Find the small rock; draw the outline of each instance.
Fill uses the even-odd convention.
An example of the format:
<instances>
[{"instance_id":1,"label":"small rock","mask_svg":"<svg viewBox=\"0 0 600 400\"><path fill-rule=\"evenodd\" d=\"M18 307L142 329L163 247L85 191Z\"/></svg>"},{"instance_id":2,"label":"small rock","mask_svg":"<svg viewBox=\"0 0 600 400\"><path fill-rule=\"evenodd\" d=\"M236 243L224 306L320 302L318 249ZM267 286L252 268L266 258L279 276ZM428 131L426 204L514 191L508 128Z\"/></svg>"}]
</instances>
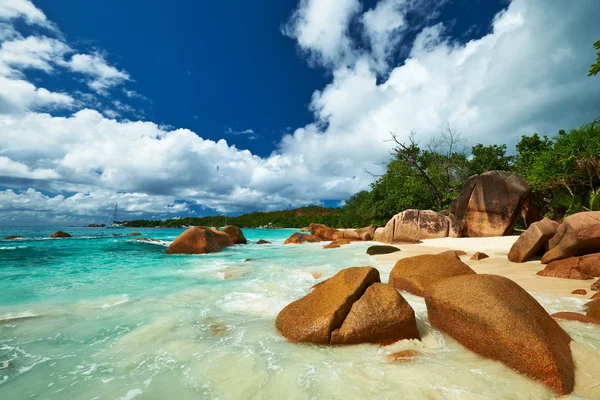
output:
<instances>
[{"instance_id":1,"label":"small rock","mask_svg":"<svg viewBox=\"0 0 600 400\"><path fill-rule=\"evenodd\" d=\"M599 280L592 284L591 286L591 290L596 291L600 291L600 278Z\"/></svg>"},{"instance_id":2,"label":"small rock","mask_svg":"<svg viewBox=\"0 0 600 400\"><path fill-rule=\"evenodd\" d=\"M6 240L12 240L21 239L24 237L20 236L7 236L3 239Z\"/></svg>"},{"instance_id":3,"label":"small rock","mask_svg":"<svg viewBox=\"0 0 600 400\"><path fill-rule=\"evenodd\" d=\"M61 231L58 231L56 232L49 237L52 238L68 238L72 237L71 235L65 232Z\"/></svg>"},{"instance_id":4,"label":"small rock","mask_svg":"<svg viewBox=\"0 0 600 400\"><path fill-rule=\"evenodd\" d=\"M328 249L333 248L338 248L344 245L350 244L351 242L351 240L345 239L336 239L327 245L322 248Z\"/></svg>"},{"instance_id":5,"label":"small rock","mask_svg":"<svg viewBox=\"0 0 600 400\"><path fill-rule=\"evenodd\" d=\"M490 257L486 254L481 252L475 252L470 258L470 260L481 260Z\"/></svg>"},{"instance_id":6,"label":"small rock","mask_svg":"<svg viewBox=\"0 0 600 400\"><path fill-rule=\"evenodd\" d=\"M141 236L141 233L139 232L134 232L132 233L131 233L127 236Z\"/></svg>"},{"instance_id":7,"label":"small rock","mask_svg":"<svg viewBox=\"0 0 600 400\"><path fill-rule=\"evenodd\" d=\"M271 242L261 239L256 242L257 245L268 244L272 244Z\"/></svg>"},{"instance_id":8,"label":"small rock","mask_svg":"<svg viewBox=\"0 0 600 400\"><path fill-rule=\"evenodd\" d=\"M573 257L562 260L559 260L551 262L542 270L536 273L540 276L568 279L587 280L593 278L580 270L578 258Z\"/></svg>"},{"instance_id":9,"label":"small rock","mask_svg":"<svg viewBox=\"0 0 600 400\"><path fill-rule=\"evenodd\" d=\"M394 353L393 353L386 356L387 361L394 363L403 364L410 363L420 356L420 352L413 350L406 350Z\"/></svg>"},{"instance_id":10,"label":"small rock","mask_svg":"<svg viewBox=\"0 0 600 400\"><path fill-rule=\"evenodd\" d=\"M396 252L401 251L400 249L394 246L384 245L373 245L375 246L370 246L367 250L367 254L370 255L377 255L388 254Z\"/></svg>"},{"instance_id":11,"label":"small rock","mask_svg":"<svg viewBox=\"0 0 600 400\"><path fill-rule=\"evenodd\" d=\"M243 261L246 262L253 261L253 259L252 258L248 258Z\"/></svg>"},{"instance_id":12,"label":"small rock","mask_svg":"<svg viewBox=\"0 0 600 400\"><path fill-rule=\"evenodd\" d=\"M311 274L314 279L318 279L322 277L323 275L322 273L318 272L314 272Z\"/></svg>"},{"instance_id":13,"label":"small rock","mask_svg":"<svg viewBox=\"0 0 600 400\"><path fill-rule=\"evenodd\" d=\"M583 289L577 289L573 291L572 294L581 295L586 295L587 293L587 291Z\"/></svg>"},{"instance_id":14,"label":"small rock","mask_svg":"<svg viewBox=\"0 0 600 400\"><path fill-rule=\"evenodd\" d=\"M556 319L561 319L586 323L590 323L600 325L600 320L598 319L592 318L585 315L573 312L560 312L550 315Z\"/></svg>"}]
</instances>

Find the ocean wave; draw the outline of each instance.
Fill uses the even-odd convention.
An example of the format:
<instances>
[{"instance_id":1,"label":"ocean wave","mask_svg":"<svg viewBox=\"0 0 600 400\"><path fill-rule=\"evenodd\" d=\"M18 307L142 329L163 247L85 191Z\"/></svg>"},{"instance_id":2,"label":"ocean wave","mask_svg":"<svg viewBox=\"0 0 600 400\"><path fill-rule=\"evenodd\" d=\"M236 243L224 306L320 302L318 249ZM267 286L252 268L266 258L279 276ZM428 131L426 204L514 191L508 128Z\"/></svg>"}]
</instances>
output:
<instances>
[{"instance_id":1,"label":"ocean wave","mask_svg":"<svg viewBox=\"0 0 600 400\"><path fill-rule=\"evenodd\" d=\"M132 239L131 242L136 243L140 243L144 244L155 245L164 247L168 247L172 242L171 241L152 239L144 240L140 240Z\"/></svg>"},{"instance_id":2,"label":"ocean wave","mask_svg":"<svg viewBox=\"0 0 600 400\"><path fill-rule=\"evenodd\" d=\"M10 246L2 246L4 247L0 247L0 250L17 250L15 249L20 248L22 247Z\"/></svg>"},{"instance_id":3,"label":"ocean wave","mask_svg":"<svg viewBox=\"0 0 600 400\"><path fill-rule=\"evenodd\" d=\"M26 311L25 311L13 314L14 313L9 313L0 315L0 323L3 322L13 321L18 320L34 318L40 317L40 316L28 310Z\"/></svg>"}]
</instances>

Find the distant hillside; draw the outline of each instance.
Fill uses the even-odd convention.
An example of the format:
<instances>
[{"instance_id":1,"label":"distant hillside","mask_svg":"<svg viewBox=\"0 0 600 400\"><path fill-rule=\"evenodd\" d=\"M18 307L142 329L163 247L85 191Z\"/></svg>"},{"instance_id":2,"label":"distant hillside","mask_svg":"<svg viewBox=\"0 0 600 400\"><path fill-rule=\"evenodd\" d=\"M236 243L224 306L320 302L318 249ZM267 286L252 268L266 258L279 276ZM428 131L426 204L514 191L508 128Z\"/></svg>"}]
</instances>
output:
<instances>
[{"instance_id":1,"label":"distant hillside","mask_svg":"<svg viewBox=\"0 0 600 400\"><path fill-rule=\"evenodd\" d=\"M228 217L226 222L226 217L222 216L194 217L171 219L165 221L139 220L130 221L123 223L129 227L178 227L191 225L200 226L222 226L226 224L239 226L245 228L254 228L271 224L273 227L284 228L299 228L307 226L311 223L321 223L333 227L340 227L340 219L342 215L342 209L336 208L327 208L316 206L301 207L303 208L270 212L255 212L234 217Z\"/></svg>"}]
</instances>

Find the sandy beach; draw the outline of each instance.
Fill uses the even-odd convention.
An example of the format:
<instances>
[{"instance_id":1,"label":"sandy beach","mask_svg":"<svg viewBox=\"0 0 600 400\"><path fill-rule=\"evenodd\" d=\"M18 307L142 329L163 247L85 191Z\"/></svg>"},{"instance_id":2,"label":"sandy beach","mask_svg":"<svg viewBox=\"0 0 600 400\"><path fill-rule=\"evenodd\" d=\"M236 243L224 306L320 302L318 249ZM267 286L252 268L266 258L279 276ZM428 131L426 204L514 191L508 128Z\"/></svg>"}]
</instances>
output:
<instances>
[{"instance_id":1,"label":"sandy beach","mask_svg":"<svg viewBox=\"0 0 600 400\"><path fill-rule=\"evenodd\" d=\"M507 255L510 248L518 238L518 236L505 236L503 237L469 238L449 238L424 240L421 244L395 246L403 250L400 252L376 256L377 261L385 266L394 265L397 260L422 254L435 254L448 250L464 250L468 255L460 256L461 260L467 264L476 272L482 274L494 274L506 277L514 281L530 292L537 292L561 296L570 296L582 299L588 299L597 292L590 291L590 285L596 280L579 280L543 277L535 274L546 267L540 261L539 257L524 263L515 263L508 261ZM479 261L469 260L474 252L484 252L490 257ZM575 295L570 293L577 289L586 289L587 295Z\"/></svg>"}]
</instances>

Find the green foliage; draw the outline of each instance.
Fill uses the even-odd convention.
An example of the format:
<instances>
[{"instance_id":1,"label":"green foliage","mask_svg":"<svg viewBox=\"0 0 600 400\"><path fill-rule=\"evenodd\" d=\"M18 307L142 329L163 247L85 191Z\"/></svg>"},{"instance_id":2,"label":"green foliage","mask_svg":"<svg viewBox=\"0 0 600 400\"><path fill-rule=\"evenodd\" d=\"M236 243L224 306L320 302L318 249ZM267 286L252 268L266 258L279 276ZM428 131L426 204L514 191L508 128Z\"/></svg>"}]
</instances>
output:
<instances>
[{"instance_id":1,"label":"green foliage","mask_svg":"<svg viewBox=\"0 0 600 400\"><path fill-rule=\"evenodd\" d=\"M197 226L211 226L220 227L226 224L238 226L244 228L254 228L271 224L275 227L284 228L299 228L307 226L311 223L321 223L333 227L340 227L340 218L343 210L334 208L327 208L316 206L309 206L296 209L271 212L256 212L228 218L224 216L192 217L172 219L164 221L156 221L142 220L128 221L125 226L132 227L179 227L192 225Z\"/></svg>"},{"instance_id":2,"label":"green foliage","mask_svg":"<svg viewBox=\"0 0 600 400\"><path fill-rule=\"evenodd\" d=\"M598 194L600 187L600 118L590 123L569 131L561 130L553 141L534 135L530 137L524 136L517 146L518 156L518 171L527 179L534 190L544 199L546 211L551 214L562 216L588 210L598 210L600 201Z\"/></svg>"},{"instance_id":3,"label":"green foliage","mask_svg":"<svg viewBox=\"0 0 600 400\"><path fill-rule=\"evenodd\" d=\"M596 63L590 66L590 70L588 76L594 76L600 72L600 51L598 51L597 54L597 58ZM600 40L596 42L593 45L596 50L600 50Z\"/></svg>"},{"instance_id":4,"label":"green foliage","mask_svg":"<svg viewBox=\"0 0 600 400\"><path fill-rule=\"evenodd\" d=\"M473 146L471 151L472 157L468 164L469 175L481 174L487 171L496 170L511 171L514 160L514 156L506 156L506 145L499 145L484 146L480 144Z\"/></svg>"}]
</instances>

